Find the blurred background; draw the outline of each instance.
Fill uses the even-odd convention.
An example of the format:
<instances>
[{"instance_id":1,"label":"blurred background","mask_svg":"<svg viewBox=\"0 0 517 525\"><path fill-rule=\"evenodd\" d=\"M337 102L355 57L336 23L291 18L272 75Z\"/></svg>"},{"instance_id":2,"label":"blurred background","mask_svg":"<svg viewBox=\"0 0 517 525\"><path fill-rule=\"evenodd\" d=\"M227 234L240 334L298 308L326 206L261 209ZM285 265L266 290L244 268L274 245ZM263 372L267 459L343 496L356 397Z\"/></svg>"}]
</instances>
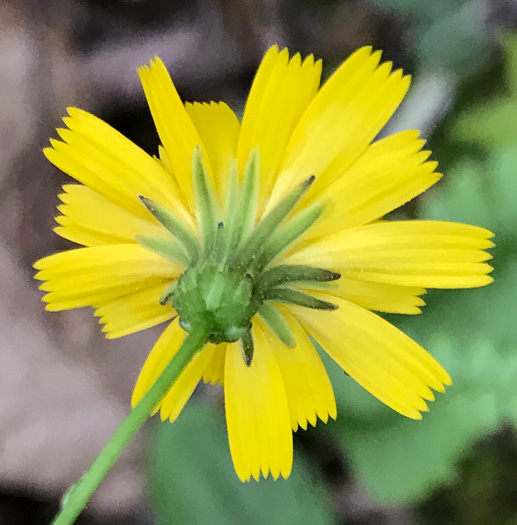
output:
<instances>
[{"instance_id":1,"label":"blurred background","mask_svg":"<svg viewBox=\"0 0 517 525\"><path fill-rule=\"evenodd\" d=\"M240 115L256 67L266 49L274 43L323 58L325 78L356 48L367 43L384 50L384 57L413 75L412 89L386 131L420 128L445 176L437 186L396 213L396 217L444 219L482 225L496 232L495 283L486 289L428 293L423 316L389 316L391 320L425 346L450 372L455 385L436 401L422 422L409 421L384 407L326 360L338 403L339 420L295 435L295 467L289 481L241 484L233 472L227 442L221 389L201 385L176 424L159 424L153 419L126 452L81 517L80 524L201 524L484 525L517 525L517 258L517 0L236 0L1 0L0 5L0 525L49 524L63 493L86 469L127 412L130 395L138 371L161 328L106 343L90 310L46 314L30 265L39 257L70 246L52 232L60 185L67 179L40 154L68 106L79 106L102 117L149 152L156 153L158 141L135 70L157 53L165 61L184 100L225 100Z\"/></svg>"}]
</instances>

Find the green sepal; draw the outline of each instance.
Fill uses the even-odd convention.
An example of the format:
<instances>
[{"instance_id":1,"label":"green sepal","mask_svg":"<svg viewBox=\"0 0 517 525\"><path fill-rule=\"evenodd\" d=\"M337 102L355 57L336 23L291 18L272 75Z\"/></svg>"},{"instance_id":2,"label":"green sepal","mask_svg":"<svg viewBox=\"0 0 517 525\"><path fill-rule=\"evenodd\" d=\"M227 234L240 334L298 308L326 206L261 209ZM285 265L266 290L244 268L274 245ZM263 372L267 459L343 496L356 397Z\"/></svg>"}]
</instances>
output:
<instances>
[{"instance_id":1,"label":"green sepal","mask_svg":"<svg viewBox=\"0 0 517 525\"><path fill-rule=\"evenodd\" d=\"M292 210L303 196L309 190L316 177L311 176L296 187L269 212L260 222L244 244L238 251L234 260L236 264L246 266L255 258L257 253L278 226Z\"/></svg>"},{"instance_id":2,"label":"green sepal","mask_svg":"<svg viewBox=\"0 0 517 525\"><path fill-rule=\"evenodd\" d=\"M258 202L260 166L260 156L258 148L254 148L250 154L244 170L242 184L238 196L234 200L234 208L228 207L229 219L231 226L231 234L228 238L228 256L233 262L237 250L242 243L243 239L247 237L253 229L256 217ZM238 177L238 169L235 165L235 171L229 173L233 178ZM235 186L235 179L229 183Z\"/></svg>"},{"instance_id":3,"label":"green sepal","mask_svg":"<svg viewBox=\"0 0 517 525\"><path fill-rule=\"evenodd\" d=\"M234 252L240 240L240 231L238 219L239 203L239 173L238 164L235 159L230 166L226 199L226 207L227 213L225 218L224 241L224 253L221 262L226 262L230 254Z\"/></svg>"},{"instance_id":4,"label":"green sepal","mask_svg":"<svg viewBox=\"0 0 517 525\"><path fill-rule=\"evenodd\" d=\"M209 263L217 264L221 269L224 267L225 260L226 242L226 238L225 225L222 221L217 224L217 228L212 248L209 253L207 259Z\"/></svg>"},{"instance_id":5,"label":"green sepal","mask_svg":"<svg viewBox=\"0 0 517 525\"><path fill-rule=\"evenodd\" d=\"M247 366L251 366L254 354L254 343L253 338L251 332L247 332L240 340L243 356L244 361Z\"/></svg>"},{"instance_id":6,"label":"green sepal","mask_svg":"<svg viewBox=\"0 0 517 525\"><path fill-rule=\"evenodd\" d=\"M173 298L177 288L177 280L172 283L162 295L159 300L159 303L163 306L167 305L168 304L172 305Z\"/></svg>"},{"instance_id":7,"label":"green sepal","mask_svg":"<svg viewBox=\"0 0 517 525\"><path fill-rule=\"evenodd\" d=\"M193 185L196 204L199 227L199 233L202 240L205 252L209 252L215 240L217 230L218 218L218 206L214 188L205 166L202 155L201 148L198 146L193 150L192 159Z\"/></svg>"},{"instance_id":8,"label":"green sepal","mask_svg":"<svg viewBox=\"0 0 517 525\"><path fill-rule=\"evenodd\" d=\"M316 203L298 214L282 228L275 231L270 240L266 242L264 249L257 254L257 262L253 264L254 271L260 271L270 263L282 252L286 250L295 240L308 230L321 215L323 211L323 204Z\"/></svg>"},{"instance_id":9,"label":"green sepal","mask_svg":"<svg viewBox=\"0 0 517 525\"><path fill-rule=\"evenodd\" d=\"M266 290L273 287L277 287L284 284L298 282L327 282L336 280L340 278L342 274L324 269L301 265L280 265L264 271L260 276L257 286L260 290Z\"/></svg>"},{"instance_id":10,"label":"green sepal","mask_svg":"<svg viewBox=\"0 0 517 525\"><path fill-rule=\"evenodd\" d=\"M137 235L135 238L136 242L142 246L174 262L179 263L187 268L190 262L189 256L185 249L176 242L172 240L163 239L151 237L144 235Z\"/></svg>"},{"instance_id":11,"label":"green sepal","mask_svg":"<svg viewBox=\"0 0 517 525\"><path fill-rule=\"evenodd\" d=\"M338 308L338 306L332 303L322 300L300 291L287 288L271 288L265 292L264 299L267 300L272 300L285 303L292 304L308 308L322 310L334 310Z\"/></svg>"},{"instance_id":12,"label":"green sepal","mask_svg":"<svg viewBox=\"0 0 517 525\"><path fill-rule=\"evenodd\" d=\"M296 345L296 339L287 321L277 308L270 303L263 303L257 312L261 317L275 333L280 340L289 348L294 348Z\"/></svg>"},{"instance_id":13,"label":"green sepal","mask_svg":"<svg viewBox=\"0 0 517 525\"><path fill-rule=\"evenodd\" d=\"M175 238L178 242L185 250L189 258L191 263L193 263L197 260L199 253L199 245L195 236L185 227L183 223L179 220L168 210L163 206L152 200L140 194L139 199L156 220L162 224Z\"/></svg>"},{"instance_id":14,"label":"green sepal","mask_svg":"<svg viewBox=\"0 0 517 525\"><path fill-rule=\"evenodd\" d=\"M253 228L255 222L258 204L260 167L260 156L258 146L251 151L245 166L241 188L241 201L239 207L238 223L243 236L247 236Z\"/></svg>"},{"instance_id":15,"label":"green sepal","mask_svg":"<svg viewBox=\"0 0 517 525\"><path fill-rule=\"evenodd\" d=\"M220 306L222 297L225 292L225 288L228 284L226 277L223 273L219 272L214 272L214 274L207 286L206 290L203 297L205 305L205 307L208 311L212 311L216 309Z\"/></svg>"}]
</instances>

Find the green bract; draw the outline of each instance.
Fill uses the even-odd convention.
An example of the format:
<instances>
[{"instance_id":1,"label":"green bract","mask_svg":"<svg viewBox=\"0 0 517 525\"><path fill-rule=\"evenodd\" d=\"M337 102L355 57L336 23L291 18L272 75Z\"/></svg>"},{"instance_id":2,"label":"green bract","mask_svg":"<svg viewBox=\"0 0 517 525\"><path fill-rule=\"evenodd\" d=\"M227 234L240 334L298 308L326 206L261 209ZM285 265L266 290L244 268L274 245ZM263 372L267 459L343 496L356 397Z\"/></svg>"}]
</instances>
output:
<instances>
[{"instance_id":1,"label":"green bract","mask_svg":"<svg viewBox=\"0 0 517 525\"><path fill-rule=\"evenodd\" d=\"M274 303L287 303L315 309L336 309L334 305L292 287L298 284L320 283L339 279L340 274L329 270L299 265L274 265L274 259L310 227L321 215L324 206L317 203L288 219L290 214L314 182L314 176L309 177L290 192L260 220L256 223L260 158L257 148L251 153L240 186L236 162L231 169L226 211L220 210L212 183L204 165L200 147L193 151L192 167L199 233L197 237L177 218L161 205L143 196L139 198L147 209L175 238L166 240L141 236L136 239L142 245L168 258L184 264L187 268L159 300L163 304L171 304L178 313L181 327L189 333L199 325L209 332L208 342L215 344L240 341L245 361L250 366L253 357L252 318L257 314L271 327L281 341L290 348L296 346L295 338L287 322Z\"/></svg>"}]
</instances>

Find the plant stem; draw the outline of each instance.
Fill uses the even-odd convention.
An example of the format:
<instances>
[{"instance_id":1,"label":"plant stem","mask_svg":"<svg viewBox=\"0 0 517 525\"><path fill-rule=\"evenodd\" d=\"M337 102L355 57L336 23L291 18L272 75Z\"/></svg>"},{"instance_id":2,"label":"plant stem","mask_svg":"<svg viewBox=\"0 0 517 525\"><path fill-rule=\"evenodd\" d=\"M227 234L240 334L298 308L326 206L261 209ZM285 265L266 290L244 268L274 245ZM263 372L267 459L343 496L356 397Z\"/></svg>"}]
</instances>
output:
<instances>
[{"instance_id":1,"label":"plant stem","mask_svg":"<svg viewBox=\"0 0 517 525\"><path fill-rule=\"evenodd\" d=\"M71 487L63 499L61 510L54 520L52 525L72 525L86 505L98 486L112 467L128 443L148 418L151 412L160 401L188 364L196 353L203 348L207 340L207 329L198 326L187 335L177 353L144 397L121 424L89 469L76 484Z\"/></svg>"}]
</instances>

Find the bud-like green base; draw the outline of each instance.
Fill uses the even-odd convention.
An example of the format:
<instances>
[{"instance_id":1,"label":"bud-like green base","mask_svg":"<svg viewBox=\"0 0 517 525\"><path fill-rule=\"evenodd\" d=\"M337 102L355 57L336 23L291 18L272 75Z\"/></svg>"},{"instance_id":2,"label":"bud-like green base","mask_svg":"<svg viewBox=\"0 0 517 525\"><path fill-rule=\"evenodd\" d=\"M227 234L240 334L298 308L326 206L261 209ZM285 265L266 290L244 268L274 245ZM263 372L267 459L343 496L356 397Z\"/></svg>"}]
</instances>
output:
<instances>
[{"instance_id":1,"label":"bud-like green base","mask_svg":"<svg viewBox=\"0 0 517 525\"><path fill-rule=\"evenodd\" d=\"M193 326L204 326L208 328L208 341L215 344L223 342L236 342L251 331L251 319L256 313L260 304L254 296L252 277L239 270L223 269L212 264L203 264L189 268L183 273L179 279L172 298L172 304L180 318L180 324L186 331L190 331Z\"/></svg>"}]
</instances>

